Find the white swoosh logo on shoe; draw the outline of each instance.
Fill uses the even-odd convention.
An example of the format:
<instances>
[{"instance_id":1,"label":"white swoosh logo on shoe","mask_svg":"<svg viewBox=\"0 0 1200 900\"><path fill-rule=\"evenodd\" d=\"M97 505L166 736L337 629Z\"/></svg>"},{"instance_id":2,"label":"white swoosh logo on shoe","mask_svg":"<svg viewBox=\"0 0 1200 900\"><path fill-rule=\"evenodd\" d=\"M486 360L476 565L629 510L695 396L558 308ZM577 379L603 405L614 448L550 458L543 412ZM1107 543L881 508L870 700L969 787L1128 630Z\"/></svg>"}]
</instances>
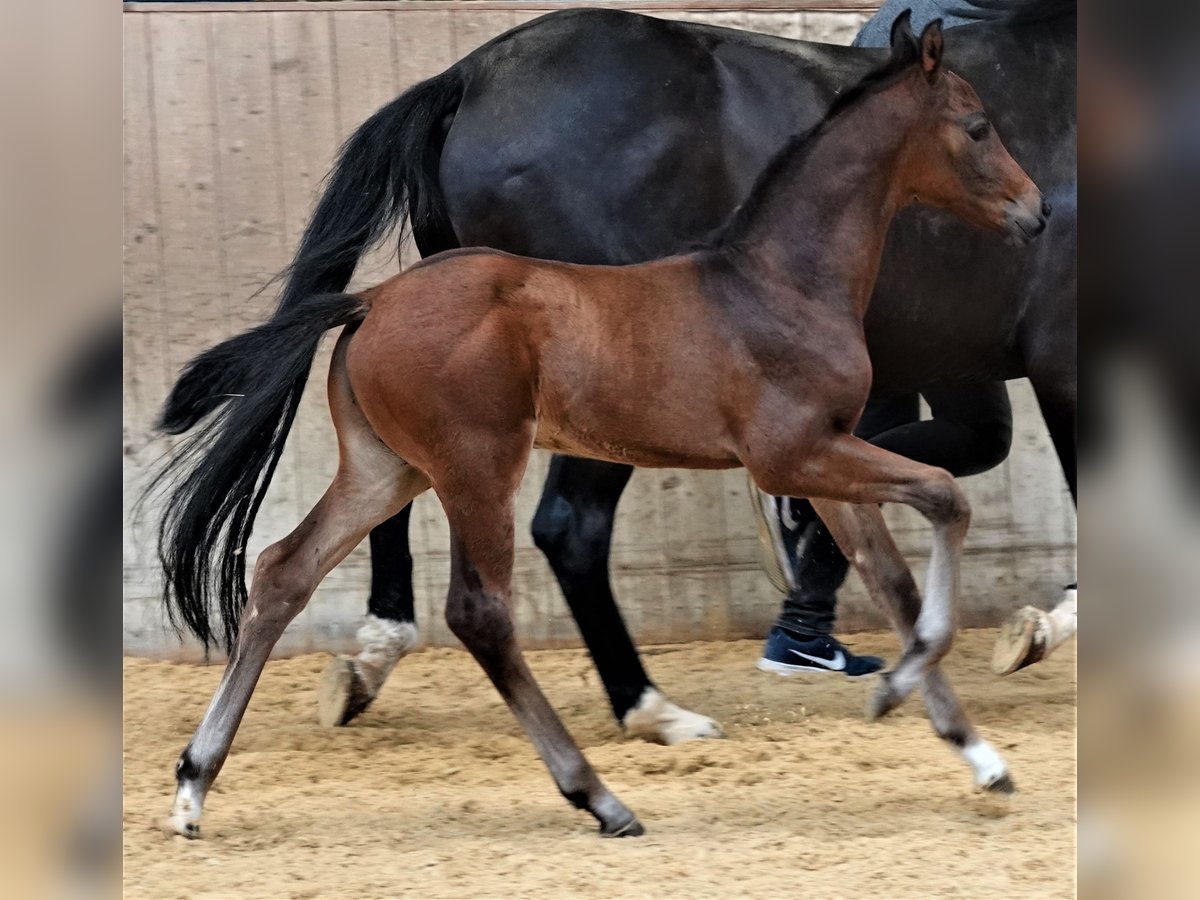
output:
<instances>
[{"instance_id":1,"label":"white swoosh logo on shoe","mask_svg":"<svg viewBox=\"0 0 1200 900\"><path fill-rule=\"evenodd\" d=\"M841 650L836 651L832 659L824 658L810 655L794 649L789 649L790 652L830 670L835 671L840 671L846 669L846 660L844 655Z\"/></svg>"}]
</instances>

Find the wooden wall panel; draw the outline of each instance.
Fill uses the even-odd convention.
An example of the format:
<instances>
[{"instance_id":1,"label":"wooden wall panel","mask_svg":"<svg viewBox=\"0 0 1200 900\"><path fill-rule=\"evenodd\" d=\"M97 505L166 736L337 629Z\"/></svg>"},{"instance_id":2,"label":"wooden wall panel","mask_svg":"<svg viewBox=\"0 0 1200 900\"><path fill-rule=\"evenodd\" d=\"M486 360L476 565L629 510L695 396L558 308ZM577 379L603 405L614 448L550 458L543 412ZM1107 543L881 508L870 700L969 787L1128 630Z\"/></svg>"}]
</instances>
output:
<instances>
[{"instance_id":1,"label":"wooden wall panel","mask_svg":"<svg viewBox=\"0 0 1200 900\"><path fill-rule=\"evenodd\" d=\"M363 120L405 88L440 71L496 34L546 12L546 4L486 3L273 3L126 7L126 61L126 473L132 497L156 458L170 447L149 428L169 385L187 358L266 316L274 303L277 286L258 292L294 253L338 146ZM636 472L620 504L612 554L613 582L627 621L642 642L761 636L780 600L761 573L744 472L708 473L644 470ZM964 574L964 622L987 623L1016 604L1051 600L1056 585L1073 579L1074 513L1027 384L1012 387L1018 423L1013 457L997 470L964 483L976 509ZM320 496L337 462L324 396L326 341L275 482L260 516L249 556L287 532ZM576 644L578 636L550 570L528 536L550 455L536 452L518 502L516 609L519 629L527 646ZM651 1L641 5L654 14L815 40L848 42L870 13L870 3L833 0L804 7L698 2L699 10ZM364 611L370 563L363 546L334 572L281 642L281 652L347 647ZM426 641L452 643L441 614L448 575L448 531L437 501L427 494L415 504L411 530L418 620ZM129 652L179 655L176 642L162 631L150 529L143 525L126 531L126 647ZM929 532L919 517L904 509L887 510L898 540L920 570ZM840 608L844 628L876 627L883 624L852 575ZM353 286L367 285L397 271L396 242L389 239L356 273ZM399 257L406 265L417 259L410 245Z\"/></svg>"}]
</instances>

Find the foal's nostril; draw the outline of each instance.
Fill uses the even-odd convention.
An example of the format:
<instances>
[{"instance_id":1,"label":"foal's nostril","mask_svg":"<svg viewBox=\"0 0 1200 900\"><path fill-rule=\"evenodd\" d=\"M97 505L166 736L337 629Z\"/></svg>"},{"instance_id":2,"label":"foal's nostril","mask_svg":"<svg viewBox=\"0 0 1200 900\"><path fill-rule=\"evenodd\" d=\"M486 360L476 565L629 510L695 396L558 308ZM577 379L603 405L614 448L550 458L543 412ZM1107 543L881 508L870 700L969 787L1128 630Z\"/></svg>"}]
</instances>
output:
<instances>
[{"instance_id":1,"label":"foal's nostril","mask_svg":"<svg viewBox=\"0 0 1200 900\"><path fill-rule=\"evenodd\" d=\"M1051 204L1047 201L1043 199L1041 207L1041 211L1043 218L1048 218L1052 212L1052 208Z\"/></svg>"}]
</instances>

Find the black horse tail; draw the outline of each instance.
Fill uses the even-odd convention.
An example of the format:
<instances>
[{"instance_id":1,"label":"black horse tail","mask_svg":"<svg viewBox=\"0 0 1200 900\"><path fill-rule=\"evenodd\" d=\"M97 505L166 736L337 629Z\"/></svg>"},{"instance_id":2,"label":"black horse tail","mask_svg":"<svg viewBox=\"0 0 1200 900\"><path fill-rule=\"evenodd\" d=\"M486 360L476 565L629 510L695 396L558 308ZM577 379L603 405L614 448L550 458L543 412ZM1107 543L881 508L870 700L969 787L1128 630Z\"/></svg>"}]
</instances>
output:
<instances>
[{"instance_id":1,"label":"black horse tail","mask_svg":"<svg viewBox=\"0 0 1200 900\"><path fill-rule=\"evenodd\" d=\"M302 298L277 311L268 322L210 349L188 363L165 404L161 423L177 422L181 408L187 408L215 382L244 385L240 392L219 398L219 410L182 444L149 488L168 485L158 536L158 550L165 577L164 594L169 620L180 635L185 627L208 648L218 641L231 651L247 596L245 585L245 552L250 531L285 444L321 337L329 328L361 321L368 307L361 296L330 294ZM219 633L212 627L214 605L220 617Z\"/></svg>"},{"instance_id":2,"label":"black horse tail","mask_svg":"<svg viewBox=\"0 0 1200 900\"><path fill-rule=\"evenodd\" d=\"M312 296L344 291L361 256L384 239L408 215L414 232L441 246L457 246L438 178L440 155L448 120L461 101L465 85L461 64L412 87L366 120L343 145L294 258L282 274L284 281L277 308L282 313ZM240 380L237 371L214 371L207 382L169 407L161 426L167 433L180 434L192 428L229 395L243 393L254 386Z\"/></svg>"}]
</instances>

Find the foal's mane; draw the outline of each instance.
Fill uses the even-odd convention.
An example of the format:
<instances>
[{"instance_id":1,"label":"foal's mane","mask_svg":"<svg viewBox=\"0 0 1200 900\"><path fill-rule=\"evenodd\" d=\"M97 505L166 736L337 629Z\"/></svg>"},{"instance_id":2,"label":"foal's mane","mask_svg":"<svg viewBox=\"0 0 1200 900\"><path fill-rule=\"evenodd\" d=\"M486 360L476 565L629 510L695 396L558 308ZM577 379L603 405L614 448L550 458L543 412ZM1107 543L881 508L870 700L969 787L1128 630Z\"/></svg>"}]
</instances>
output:
<instances>
[{"instance_id":1,"label":"foal's mane","mask_svg":"<svg viewBox=\"0 0 1200 900\"><path fill-rule=\"evenodd\" d=\"M810 152L829 125L848 109L855 106L866 97L879 92L896 83L908 73L919 61L919 52L914 45L911 53L895 54L861 78L858 82L840 93L835 99L821 120L808 129L793 136L771 159L756 179L746 199L734 211L726 223L714 232L711 237L694 245L695 250L718 249L735 244L743 238L745 228L754 218L772 189L772 184L788 166Z\"/></svg>"}]
</instances>

